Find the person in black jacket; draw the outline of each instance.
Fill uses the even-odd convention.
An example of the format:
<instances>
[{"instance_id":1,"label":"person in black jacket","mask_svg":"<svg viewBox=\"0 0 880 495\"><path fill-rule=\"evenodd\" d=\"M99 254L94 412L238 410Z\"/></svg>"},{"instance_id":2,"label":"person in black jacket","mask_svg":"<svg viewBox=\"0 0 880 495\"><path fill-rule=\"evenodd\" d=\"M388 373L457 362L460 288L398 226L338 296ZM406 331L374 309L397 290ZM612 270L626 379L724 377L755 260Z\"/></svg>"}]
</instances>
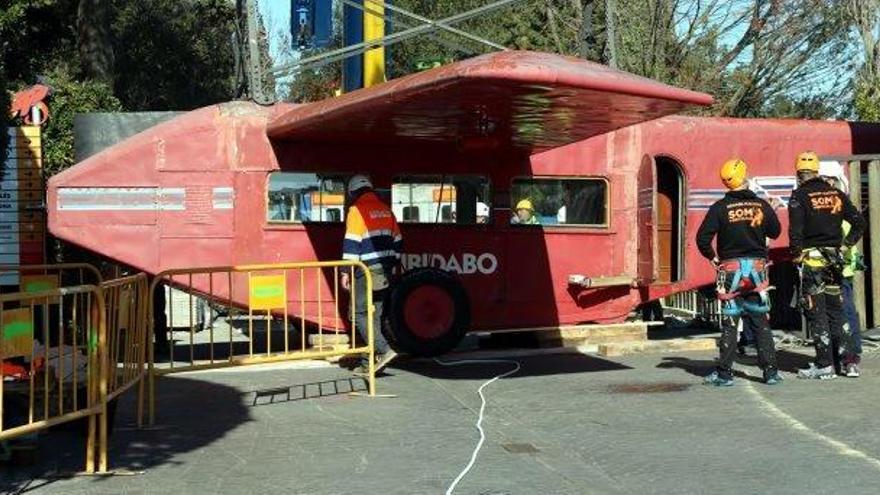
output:
<instances>
[{"instance_id":1,"label":"person in black jacket","mask_svg":"<svg viewBox=\"0 0 880 495\"><path fill-rule=\"evenodd\" d=\"M844 366L856 361L851 334L844 329L841 289L844 254L862 237L865 226L863 217L845 194L830 185L819 176L819 158L814 152L806 152L799 155L796 164L798 187L792 194L789 204L789 228L790 248L796 263L800 264L801 282L801 306L810 332L813 337L816 355L815 362L798 372L798 377L812 379L827 379L836 377L835 362L832 349L835 343L842 350ZM851 225L850 230L845 239L842 232L842 223L845 219Z\"/></svg>"},{"instance_id":2,"label":"person in black jacket","mask_svg":"<svg viewBox=\"0 0 880 495\"><path fill-rule=\"evenodd\" d=\"M720 346L720 358L716 370L706 377L705 382L717 386L733 386L732 367L736 351L737 329L740 319L755 333L758 351L758 364L762 368L765 383L776 384L783 380L777 369L775 348L768 321L769 301L766 291L767 283L766 269L768 253L767 238L776 239L782 231L773 207L747 188L747 164L739 159L731 159L721 167L721 180L729 190L724 197L711 206L697 232L697 245L701 254L712 262L718 271L718 297L724 302ZM717 251L712 245L713 237L716 241Z\"/></svg>"}]
</instances>

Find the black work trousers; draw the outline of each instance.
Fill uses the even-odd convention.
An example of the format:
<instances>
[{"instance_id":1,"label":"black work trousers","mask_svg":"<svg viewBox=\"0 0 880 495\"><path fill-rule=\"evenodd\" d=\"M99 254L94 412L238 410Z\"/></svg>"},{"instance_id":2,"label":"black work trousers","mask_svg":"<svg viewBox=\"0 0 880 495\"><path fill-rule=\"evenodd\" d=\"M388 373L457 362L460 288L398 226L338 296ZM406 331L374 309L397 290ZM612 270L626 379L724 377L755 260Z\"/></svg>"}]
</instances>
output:
<instances>
[{"instance_id":1,"label":"black work trousers","mask_svg":"<svg viewBox=\"0 0 880 495\"><path fill-rule=\"evenodd\" d=\"M811 267L805 264L802 269L802 291L804 295L803 309L808 328L813 339L816 356L814 364L818 367L826 367L834 364L834 349L838 347L843 355L844 364L857 361L852 335L844 327L845 320L844 316L841 285L842 277L833 266Z\"/></svg>"},{"instance_id":2,"label":"black work trousers","mask_svg":"<svg viewBox=\"0 0 880 495\"><path fill-rule=\"evenodd\" d=\"M765 378L775 373L777 369L775 346L766 313L750 312L744 309L739 317L726 315L722 318L721 327L722 333L720 343L720 357L717 371L722 378L731 378L733 364L737 351L737 328L741 319L743 323L743 330L750 329L756 340L758 363L763 372ZM759 293L752 292L739 297L734 301L737 307L744 308L744 301L756 306L762 305Z\"/></svg>"}]
</instances>

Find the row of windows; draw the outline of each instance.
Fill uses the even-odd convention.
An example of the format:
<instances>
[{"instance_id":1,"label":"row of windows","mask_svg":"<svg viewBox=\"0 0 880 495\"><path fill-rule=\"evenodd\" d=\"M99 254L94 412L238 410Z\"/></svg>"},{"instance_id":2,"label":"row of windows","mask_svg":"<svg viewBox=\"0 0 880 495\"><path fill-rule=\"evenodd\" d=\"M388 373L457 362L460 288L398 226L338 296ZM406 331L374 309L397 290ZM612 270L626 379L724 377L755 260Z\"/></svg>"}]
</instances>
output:
<instances>
[{"instance_id":1,"label":"row of windows","mask_svg":"<svg viewBox=\"0 0 880 495\"><path fill-rule=\"evenodd\" d=\"M445 176L405 176L396 178L390 189L376 189L377 193L390 205L398 221L404 223L474 225L493 222L490 182L486 177L470 175ZM608 189L606 180L591 178L521 178L513 180L510 190L510 223L518 225L570 225L599 227L608 225ZM269 178L267 219L274 223L340 222L344 220L346 176L304 173L274 172Z\"/></svg>"}]
</instances>

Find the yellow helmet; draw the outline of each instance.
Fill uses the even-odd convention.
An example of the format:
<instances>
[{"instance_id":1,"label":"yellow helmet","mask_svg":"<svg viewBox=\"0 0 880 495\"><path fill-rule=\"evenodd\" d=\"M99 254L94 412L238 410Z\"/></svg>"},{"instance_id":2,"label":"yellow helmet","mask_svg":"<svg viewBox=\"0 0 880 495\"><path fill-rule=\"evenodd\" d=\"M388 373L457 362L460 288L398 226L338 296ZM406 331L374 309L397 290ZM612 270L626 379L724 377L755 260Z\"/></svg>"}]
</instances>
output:
<instances>
[{"instance_id":1,"label":"yellow helmet","mask_svg":"<svg viewBox=\"0 0 880 495\"><path fill-rule=\"evenodd\" d=\"M745 162L738 158L727 160L722 166L720 172L720 177L723 184L730 189L737 189L743 185L747 176L747 166Z\"/></svg>"},{"instance_id":2,"label":"yellow helmet","mask_svg":"<svg viewBox=\"0 0 880 495\"><path fill-rule=\"evenodd\" d=\"M516 206L516 210L518 210L525 209L530 211L534 211L533 205L530 199L523 199L518 202Z\"/></svg>"},{"instance_id":3,"label":"yellow helmet","mask_svg":"<svg viewBox=\"0 0 880 495\"><path fill-rule=\"evenodd\" d=\"M796 165L796 171L811 171L818 174L819 168L819 157L815 152L807 151L798 155Z\"/></svg>"}]
</instances>

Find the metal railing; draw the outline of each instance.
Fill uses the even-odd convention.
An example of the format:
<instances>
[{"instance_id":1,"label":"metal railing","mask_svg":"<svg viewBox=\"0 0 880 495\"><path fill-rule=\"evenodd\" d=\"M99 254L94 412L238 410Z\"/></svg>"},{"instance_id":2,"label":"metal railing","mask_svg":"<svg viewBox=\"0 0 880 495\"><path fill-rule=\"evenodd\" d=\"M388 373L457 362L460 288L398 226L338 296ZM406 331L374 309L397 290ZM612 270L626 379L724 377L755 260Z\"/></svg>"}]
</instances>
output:
<instances>
[{"instance_id":1,"label":"metal railing","mask_svg":"<svg viewBox=\"0 0 880 495\"><path fill-rule=\"evenodd\" d=\"M147 371L147 348L150 342L148 335L148 310L149 306L148 281L145 274L138 274L101 283L101 287L106 306L107 362L108 401L114 399L137 384L139 397L137 415L138 426L142 425L143 415L144 381Z\"/></svg>"},{"instance_id":2,"label":"metal railing","mask_svg":"<svg viewBox=\"0 0 880 495\"><path fill-rule=\"evenodd\" d=\"M697 290L692 290L673 294L661 299L661 304L665 312L688 318L698 318L719 325L721 320L721 302L713 297L707 297Z\"/></svg>"},{"instance_id":3,"label":"metal railing","mask_svg":"<svg viewBox=\"0 0 880 495\"><path fill-rule=\"evenodd\" d=\"M106 472L108 468L108 403L138 384L138 425L142 425L145 390L147 335L148 283L144 273L103 282L99 270L85 264L3 266L4 271L22 273L22 281L35 272L48 278L37 278L34 286L21 285L21 292L0 295L0 438L1 442L38 432L59 424L80 420L87 420L86 455L86 472ZM57 287L66 281L80 284L68 287ZM82 283L90 279L94 284Z\"/></svg>"},{"instance_id":4,"label":"metal railing","mask_svg":"<svg viewBox=\"0 0 880 495\"><path fill-rule=\"evenodd\" d=\"M154 328L153 298L158 285L162 283L185 292L189 308L197 307L198 298L205 302L199 311L189 311L189 327L182 330L168 328L167 363L157 363L154 346L149 346L149 422L155 420L155 383L158 376L171 373L283 361L366 355L368 359L367 387L369 395L375 395L373 304L372 296L373 282L369 269L358 261L328 261L182 269L165 271L155 277L150 288L150 328ZM354 309L361 292L366 298L366 343L357 345L357 320ZM174 295L179 291L169 290L166 302L169 323L174 321ZM351 290L346 291L340 285L341 274L346 274L351 282ZM311 332L314 337L311 349L306 334ZM348 335L348 342L339 342L338 335ZM359 291L356 284L366 284Z\"/></svg>"},{"instance_id":5,"label":"metal railing","mask_svg":"<svg viewBox=\"0 0 880 495\"><path fill-rule=\"evenodd\" d=\"M0 442L35 432L63 423L88 417L86 471L107 470L107 385L103 375L106 340L105 307L101 288L94 285L81 285L36 292L22 292L0 295L0 361L2 368L0 383Z\"/></svg>"}]
</instances>

